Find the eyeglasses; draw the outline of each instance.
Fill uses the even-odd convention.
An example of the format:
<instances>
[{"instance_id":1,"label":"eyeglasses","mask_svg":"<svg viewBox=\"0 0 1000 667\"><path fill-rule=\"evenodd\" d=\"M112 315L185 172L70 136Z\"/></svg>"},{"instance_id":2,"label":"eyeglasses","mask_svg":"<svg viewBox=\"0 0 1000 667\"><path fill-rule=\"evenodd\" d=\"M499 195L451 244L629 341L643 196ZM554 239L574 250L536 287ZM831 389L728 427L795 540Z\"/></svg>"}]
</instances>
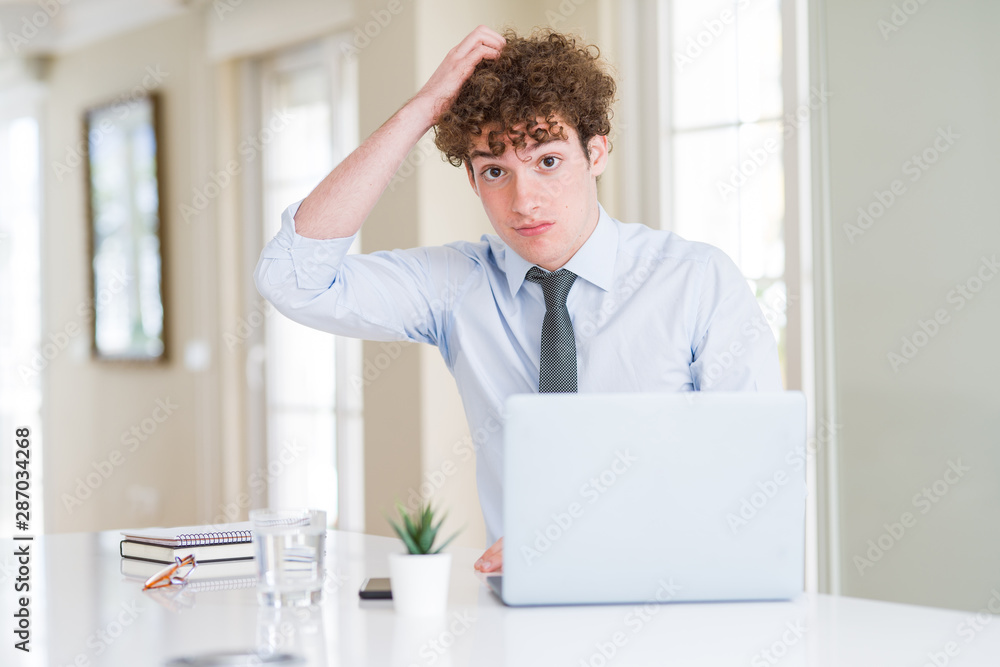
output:
<instances>
[{"instance_id":1,"label":"eyeglasses","mask_svg":"<svg viewBox=\"0 0 1000 667\"><path fill-rule=\"evenodd\" d=\"M179 556L175 558L175 563L168 566L147 579L144 585L143 590L166 587L173 585L182 585L187 583L187 578L197 565L194 555L192 554L182 559Z\"/></svg>"}]
</instances>

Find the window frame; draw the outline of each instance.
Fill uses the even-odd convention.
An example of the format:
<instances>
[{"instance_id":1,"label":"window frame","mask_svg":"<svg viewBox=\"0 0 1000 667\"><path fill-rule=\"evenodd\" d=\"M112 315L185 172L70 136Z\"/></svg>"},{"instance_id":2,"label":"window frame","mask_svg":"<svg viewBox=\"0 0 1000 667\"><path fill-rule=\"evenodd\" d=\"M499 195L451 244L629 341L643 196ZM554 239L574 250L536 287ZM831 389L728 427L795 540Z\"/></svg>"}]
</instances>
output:
<instances>
[{"instance_id":1,"label":"window frame","mask_svg":"<svg viewBox=\"0 0 1000 667\"><path fill-rule=\"evenodd\" d=\"M781 0L782 32L782 122L796 121L795 131L783 139L781 155L785 178L785 209L784 222L786 305L786 389L802 391L807 397L807 500L805 584L806 591L837 592L837 524L836 519L835 412L828 386L831 381L824 351L830 349L829 315L822 306L830 301L824 290L822 238L814 238L812 226L821 209L812 193L821 187L819 154L814 153L826 109L811 104L811 92L824 80L815 43L817 34L815 9L809 0ZM672 88L670 58L674 50L668 23L674 0L622 0L618 17L618 56L622 75L614 135L622 149L619 183L621 212L624 219L667 230L674 207L673 182L672 134L661 129L673 127L669 102ZM803 108L810 109L804 120L796 115Z\"/></svg>"},{"instance_id":2,"label":"window frame","mask_svg":"<svg viewBox=\"0 0 1000 667\"><path fill-rule=\"evenodd\" d=\"M334 165L357 146L357 85L356 64L343 46L350 43L350 34L337 34L289 47L244 61L241 68L242 118L241 136L254 136L259 132L271 102L269 98L269 78L279 72L315 65L326 66L330 81L331 135L335 147L341 145L343 154L334 153L331 160ZM335 400L334 404L335 464L337 472L337 519L334 525L339 529L357 532L364 531L364 467L362 390L350 379L360 377L363 360L360 341L334 336ZM256 328L248 342L246 415L247 424L248 466L254 470L264 468L277 452L269 451L266 326ZM264 238L265 182L264 173L266 158L262 155L253 168L243 170L242 191L246 243L244 253L248 266L254 265L262 247L272 239ZM248 313L261 307L261 298L251 281L244 295L244 307ZM266 496L269 502L275 501L270 487Z\"/></svg>"}]
</instances>

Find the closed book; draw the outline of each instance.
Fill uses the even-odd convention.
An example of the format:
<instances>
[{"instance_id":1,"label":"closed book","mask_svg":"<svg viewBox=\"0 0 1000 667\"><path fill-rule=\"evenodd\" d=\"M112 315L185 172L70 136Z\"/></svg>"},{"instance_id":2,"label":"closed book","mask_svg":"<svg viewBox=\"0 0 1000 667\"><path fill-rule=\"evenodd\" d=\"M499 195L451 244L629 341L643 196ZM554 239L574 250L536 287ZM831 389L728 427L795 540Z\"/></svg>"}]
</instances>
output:
<instances>
[{"instance_id":1,"label":"closed book","mask_svg":"<svg viewBox=\"0 0 1000 667\"><path fill-rule=\"evenodd\" d=\"M252 531L250 521L230 524L190 526L171 528L152 528L137 530L127 530L120 532L124 537L120 546L120 552L123 557L141 559L162 563L172 563L176 557L184 558L192 554L199 563L215 561L253 558Z\"/></svg>"},{"instance_id":2,"label":"closed book","mask_svg":"<svg viewBox=\"0 0 1000 667\"><path fill-rule=\"evenodd\" d=\"M205 584L193 588L199 590L203 588L210 589L215 585L208 582L216 582L218 588L239 588L251 586L256 584L256 565L253 559L239 559L233 560L200 562L190 573L186 579L189 584L196 582ZM123 557L121 561L121 573L128 578L144 581L162 570L165 565L162 563Z\"/></svg>"},{"instance_id":3,"label":"closed book","mask_svg":"<svg viewBox=\"0 0 1000 667\"><path fill-rule=\"evenodd\" d=\"M194 555L197 563L232 560L252 560L254 556L253 543L247 542L194 546L176 547L175 548L126 540L122 540L120 544L120 555L125 558L141 559L165 564L174 562L176 557L183 559L189 555Z\"/></svg>"}]
</instances>

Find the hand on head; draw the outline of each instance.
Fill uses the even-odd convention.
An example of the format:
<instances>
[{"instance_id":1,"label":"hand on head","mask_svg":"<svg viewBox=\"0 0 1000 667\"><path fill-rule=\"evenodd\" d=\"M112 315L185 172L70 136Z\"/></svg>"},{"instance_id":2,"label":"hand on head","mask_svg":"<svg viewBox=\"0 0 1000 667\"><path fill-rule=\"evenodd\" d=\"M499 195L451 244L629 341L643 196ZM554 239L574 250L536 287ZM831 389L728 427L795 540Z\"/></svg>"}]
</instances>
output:
<instances>
[{"instance_id":1,"label":"hand on head","mask_svg":"<svg viewBox=\"0 0 1000 667\"><path fill-rule=\"evenodd\" d=\"M422 99L433 105L433 115L435 122L445 110L449 108L456 98L461 87L482 59L496 59L506 42L505 38L490 28L480 25L451 50L418 93L415 99Z\"/></svg>"}]
</instances>

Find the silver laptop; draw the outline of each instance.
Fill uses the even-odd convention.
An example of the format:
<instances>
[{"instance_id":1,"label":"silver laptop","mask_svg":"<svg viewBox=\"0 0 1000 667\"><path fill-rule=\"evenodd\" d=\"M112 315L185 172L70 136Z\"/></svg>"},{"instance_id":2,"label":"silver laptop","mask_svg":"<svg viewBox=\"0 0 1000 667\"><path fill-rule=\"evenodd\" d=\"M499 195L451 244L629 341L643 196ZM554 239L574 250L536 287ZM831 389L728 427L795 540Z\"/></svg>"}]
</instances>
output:
<instances>
[{"instance_id":1,"label":"silver laptop","mask_svg":"<svg viewBox=\"0 0 1000 667\"><path fill-rule=\"evenodd\" d=\"M507 605L528 605L791 599L803 590L804 560L806 405L800 392L750 393L693 392L673 394L552 394L511 396L507 401L504 440L504 560L502 577L489 577L489 583Z\"/></svg>"}]
</instances>

